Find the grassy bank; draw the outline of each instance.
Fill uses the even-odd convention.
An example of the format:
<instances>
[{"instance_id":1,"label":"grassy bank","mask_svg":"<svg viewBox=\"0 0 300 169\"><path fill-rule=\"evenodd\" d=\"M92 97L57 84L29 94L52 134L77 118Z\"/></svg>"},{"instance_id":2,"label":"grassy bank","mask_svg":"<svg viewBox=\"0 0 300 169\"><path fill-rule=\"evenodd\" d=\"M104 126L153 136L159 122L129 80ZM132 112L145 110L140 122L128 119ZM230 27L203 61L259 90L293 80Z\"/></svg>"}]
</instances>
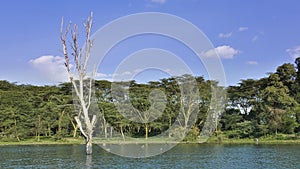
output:
<instances>
[{"instance_id":1,"label":"grassy bank","mask_svg":"<svg viewBox=\"0 0 300 169\"><path fill-rule=\"evenodd\" d=\"M210 137L208 140L202 140L207 144L300 144L300 135L285 135L281 134L268 136L259 138L257 142L252 138L245 138L241 139L239 138L229 138L222 134L217 137L215 136ZM19 141L13 140L8 140L0 139L0 146L7 145L36 145L59 144L84 144L85 140L82 138L74 138L70 137L58 139L53 137L41 137L39 141L34 138L30 138ZM159 144L168 142L169 143L176 143L176 141L171 139L167 140L159 138L152 138L150 137L147 141L143 138L138 139L128 138L124 141L120 141L120 138L111 139L107 140L102 138L96 138L95 136L94 141L95 143L118 144L128 144L157 143ZM182 143L188 143L192 144L195 143L199 144L199 141L182 141Z\"/></svg>"},{"instance_id":2,"label":"grassy bank","mask_svg":"<svg viewBox=\"0 0 300 169\"><path fill-rule=\"evenodd\" d=\"M0 140L0 146L9 145L40 145L57 144L85 144L84 139L80 138L65 138L58 140L56 140L52 138L41 138L40 141L35 140L37 139L31 138L33 139L26 139L19 141L14 141Z\"/></svg>"},{"instance_id":3,"label":"grassy bank","mask_svg":"<svg viewBox=\"0 0 300 169\"><path fill-rule=\"evenodd\" d=\"M293 135L280 135L276 136L270 136L258 138L257 142L252 138L245 138L241 139L237 138L230 138L230 139L226 137L218 137L214 136L209 138L207 141L207 143L222 144L300 144L300 138Z\"/></svg>"}]
</instances>

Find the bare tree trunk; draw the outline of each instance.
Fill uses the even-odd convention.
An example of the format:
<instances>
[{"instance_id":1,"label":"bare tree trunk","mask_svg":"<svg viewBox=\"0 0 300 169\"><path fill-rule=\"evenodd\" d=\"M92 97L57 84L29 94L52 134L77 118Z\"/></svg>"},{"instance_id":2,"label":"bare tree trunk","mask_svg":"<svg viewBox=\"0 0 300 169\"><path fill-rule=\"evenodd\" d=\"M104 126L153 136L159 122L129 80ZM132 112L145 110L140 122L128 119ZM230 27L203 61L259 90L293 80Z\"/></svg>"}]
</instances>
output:
<instances>
[{"instance_id":1,"label":"bare tree trunk","mask_svg":"<svg viewBox=\"0 0 300 169\"><path fill-rule=\"evenodd\" d=\"M92 153L92 135L89 135L87 139L86 137L86 153L87 155L91 155Z\"/></svg>"},{"instance_id":2,"label":"bare tree trunk","mask_svg":"<svg viewBox=\"0 0 300 169\"><path fill-rule=\"evenodd\" d=\"M78 117L77 115L75 118L75 119L81 132L84 136L86 141L86 153L87 155L91 155L92 153L92 139L93 129L93 125L89 126L88 125L86 130L83 130L81 123L81 122ZM94 124L96 120L96 116L94 115L92 119L91 124Z\"/></svg>"},{"instance_id":3,"label":"bare tree trunk","mask_svg":"<svg viewBox=\"0 0 300 169\"><path fill-rule=\"evenodd\" d=\"M76 95L78 99L78 105L80 109L77 116L75 118L79 129L84 136L86 141L86 154L88 155L92 154L92 138L93 130L96 120L96 115L93 115L92 119L90 119L89 115L92 97L92 81L94 77L95 71L94 69L90 77L87 77L87 66L90 55L92 45L92 41L90 38L91 29L92 25L92 13L88 18L84 25L86 32L86 38L84 50L78 48L77 34L78 30L77 24L76 26L75 24L72 33L72 42L71 46L72 50L72 54L74 57L75 67L76 73L71 72L71 66L70 62L66 43L67 41L67 36L70 29L71 24L69 23L66 29L65 33L63 33L63 19L61 25L60 36L63 48L63 53L65 57L65 64L71 82ZM88 85L83 82L89 81ZM83 129L82 121L85 124ZM87 97L84 95L87 94ZM75 77L73 76L78 75Z\"/></svg>"}]
</instances>

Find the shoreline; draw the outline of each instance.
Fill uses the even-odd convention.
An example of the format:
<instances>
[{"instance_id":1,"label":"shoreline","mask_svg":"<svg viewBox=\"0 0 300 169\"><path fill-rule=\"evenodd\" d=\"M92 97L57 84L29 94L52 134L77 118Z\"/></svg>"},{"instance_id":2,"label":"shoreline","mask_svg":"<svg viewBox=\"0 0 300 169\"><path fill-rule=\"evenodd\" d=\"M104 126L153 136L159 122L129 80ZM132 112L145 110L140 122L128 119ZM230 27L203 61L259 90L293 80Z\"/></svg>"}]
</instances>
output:
<instances>
[{"instance_id":1,"label":"shoreline","mask_svg":"<svg viewBox=\"0 0 300 169\"><path fill-rule=\"evenodd\" d=\"M111 141L97 142L93 144L144 144L148 143L153 144L163 144L167 143L172 144L217 144L221 145L240 144L253 144L258 145L279 144L284 144L289 145L300 144L300 139L294 140L286 140L266 139L259 139L257 143L252 139L226 139L221 141L210 139L207 141L202 143L194 141L188 141L177 143L179 142L159 141L137 141L139 142L129 141L121 142L115 141ZM84 139L76 138L66 138L60 141L50 140L42 140L38 142L39 141L31 140L26 140L17 142L11 141L0 141L0 146L19 145L77 145L82 145L86 144Z\"/></svg>"},{"instance_id":2,"label":"shoreline","mask_svg":"<svg viewBox=\"0 0 300 169\"><path fill-rule=\"evenodd\" d=\"M1 141L0 139L0 148L1 146L18 145L64 145L85 144L85 143L84 139L76 138L64 138L63 140L59 140L57 141L49 139L43 139L39 141L33 140L31 139L19 141Z\"/></svg>"}]
</instances>

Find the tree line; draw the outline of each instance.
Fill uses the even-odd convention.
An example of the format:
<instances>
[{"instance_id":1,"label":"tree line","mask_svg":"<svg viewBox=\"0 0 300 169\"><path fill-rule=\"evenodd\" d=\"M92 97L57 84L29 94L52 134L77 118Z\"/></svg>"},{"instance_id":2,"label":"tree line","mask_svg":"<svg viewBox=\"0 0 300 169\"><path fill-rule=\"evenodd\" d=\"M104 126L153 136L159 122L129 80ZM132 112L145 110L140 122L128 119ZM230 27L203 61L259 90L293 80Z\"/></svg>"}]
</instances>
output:
<instances>
[{"instance_id":1,"label":"tree line","mask_svg":"<svg viewBox=\"0 0 300 169\"><path fill-rule=\"evenodd\" d=\"M111 137L112 129L120 134L125 141L127 136L139 138L146 138L157 135L168 130L176 122L176 118L181 115L186 118L179 122L181 128L190 127L191 129L187 135L186 140L197 141L211 110L212 86L221 91L226 91L227 95L224 109L216 114L215 128L210 131L210 135L222 133L229 138L256 138L280 134L289 134L300 133L300 58L296 58L295 64L287 63L277 67L276 71L260 79L250 79L242 80L238 85L226 87L218 86L217 81L206 80L202 77L196 77L189 75L184 75L177 77L171 77L149 82L145 84L140 84L134 81L124 82L112 82L104 80L94 80L96 102L102 115L97 130L104 137ZM41 137L54 138L58 140L67 137L80 137L81 133L74 118L78 113L73 104L72 89L71 83L62 83L56 86L43 86L21 85L3 80L0 84L0 141L18 141L29 138L35 138L38 142ZM121 109L116 106L116 102L121 103L123 107L130 103L134 107L128 117L124 117ZM113 93L112 85L121 84L129 89L128 94ZM197 92L190 86L181 87L180 83L185 83L194 78L197 85ZM195 110L197 115L187 118L188 110ZM151 96L154 90L164 92L164 97L158 94ZM179 130L170 132L168 137L174 137L175 132L183 132ZM184 96L185 90L197 94ZM188 120L192 120L192 126L188 126ZM190 102L191 98L198 101ZM134 120L130 117L139 117ZM164 110L160 114L159 110ZM142 114L139 112L149 112Z\"/></svg>"}]
</instances>

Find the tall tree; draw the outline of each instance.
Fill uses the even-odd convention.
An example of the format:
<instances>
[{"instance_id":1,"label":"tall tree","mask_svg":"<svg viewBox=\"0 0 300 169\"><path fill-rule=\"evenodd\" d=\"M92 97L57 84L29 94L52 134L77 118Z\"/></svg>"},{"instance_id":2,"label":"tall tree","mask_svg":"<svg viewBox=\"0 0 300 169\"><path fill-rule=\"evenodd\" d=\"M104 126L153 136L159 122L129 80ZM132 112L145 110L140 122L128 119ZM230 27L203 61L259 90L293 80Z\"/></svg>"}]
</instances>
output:
<instances>
[{"instance_id":1,"label":"tall tree","mask_svg":"<svg viewBox=\"0 0 300 169\"><path fill-rule=\"evenodd\" d=\"M300 104L300 57L299 57L295 59L296 69L297 70L296 75L295 83L293 89L294 96L296 101Z\"/></svg>"},{"instance_id":2,"label":"tall tree","mask_svg":"<svg viewBox=\"0 0 300 169\"><path fill-rule=\"evenodd\" d=\"M282 119L286 114L288 109L296 104L295 100L289 95L289 91L288 87L283 85L278 74L270 74L269 78L268 79L268 85L262 92L262 94L263 100L266 106L266 111L270 113L270 117L269 124L270 129L277 134L279 128L281 127L282 123ZM289 125L293 125L295 124L291 124Z\"/></svg>"},{"instance_id":3,"label":"tall tree","mask_svg":"<svg viewBox=\"0 0 300 169\"><path fill-rule=\"evenodd\" d=\"M258 98L259 91L260 89L259 84L256 80L250 79L246 79L248 80L242 80L242 82L237 86L230 86L227 90L229 102L228 101L228 106L232 107L230 108L235 108L239 109L241 114L245 114L248 115L256 102Z\"/></svg>"},{"instance_id":4,"label":"tall tree","mask_svg":"<svg viewBox=\"0 0 300 169\"><path fill-rule=\"evenodd\" d=\"M296 79L299 85L300 83L300 57L299 57L295 59L296 68L297 70Z\"/></svg>"},{"instance_id":5,"label":"tall tree","mask_svg":"<svg viewBox=\"0 0 300 169\"><path fill-rule=\"evenodd\" d=\"M71 70L71 65L69 55L67 48L67 37L71 24L69 23L64 34L63 31L63 20L61 25L60 36L61 40L63 49L63 53L65 57L65 65L76 96L78 100L78 116L75 117L75 119L81 132L84 136L86 141L86 154L88 155L92 154L92 145L93 129L96 121L96 117L95 113L90 119L90 112L92 108L92 100L93 90L92 86L95 70L92 71L91 77L87 77L87 70L88 62L90 57L92 45L92 40L90 39L92 24L92 13L88 18L84 25L86 32L85 46L83 50L78 48L78 40L77 35L78 31L78 27L75 23L72 34L72 46L71 44L72 52L73 57L74 55L75 70L74 74Z\"/></svg>"},{"instance_id":6,"label":"tall tree","mask_svg":"<svg viewBox=\"0 0 300 169\"><path fill-rule=\"evenodd\" d=\"M179 103L180 107L179 108L179 113L176 120L179 126L180 127L176 129L180 130L174 133L180 138L183 138L187 134L194 124L196 122L199 111L200 100L199 91L198 85L196 80L193 76L189 75L181 75L183 76L176 77L176 80L180 89L180 96Z\"/></svg>"},{"instance_id":7,"label":"tall tree","mask_svg":"<svg viewBox=\"0 0 300 169\"><path fill-rule=\"evenodd\" d=\"M282 65L277 68L276 73L279 76L280 80L283 84L284 85L288 87L290 91L292 91L294 83L295 83L296 75L296 71L294 65L290 63L286 63Z\"/></svg>"}]
</instances>

